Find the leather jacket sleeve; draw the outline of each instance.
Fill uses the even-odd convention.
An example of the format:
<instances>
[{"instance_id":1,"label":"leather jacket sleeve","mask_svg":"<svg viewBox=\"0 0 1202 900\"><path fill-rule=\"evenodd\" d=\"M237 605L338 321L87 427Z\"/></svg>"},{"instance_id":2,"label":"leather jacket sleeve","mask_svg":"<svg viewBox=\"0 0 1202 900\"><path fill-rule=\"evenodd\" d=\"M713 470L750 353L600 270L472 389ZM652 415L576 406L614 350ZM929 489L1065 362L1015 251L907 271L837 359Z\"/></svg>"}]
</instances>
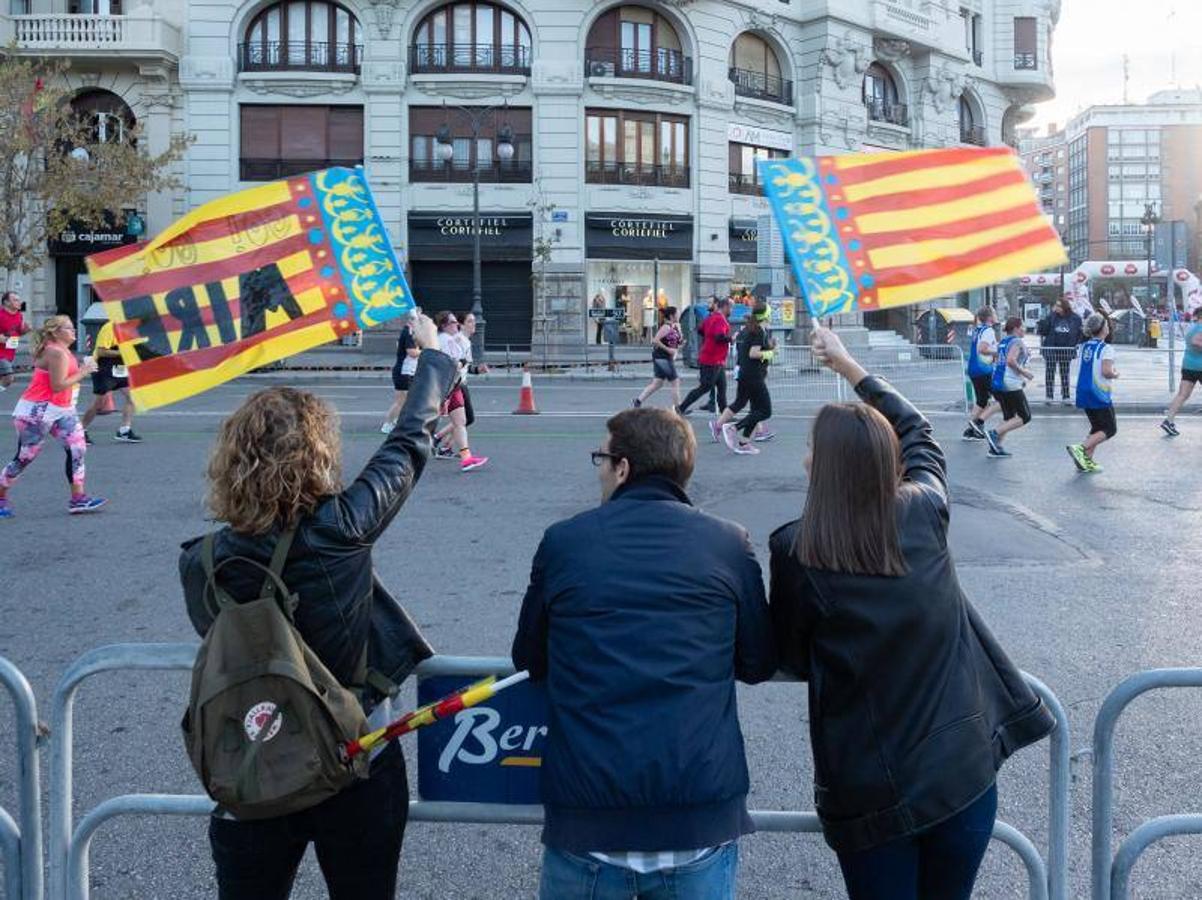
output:
<instances>
[{"instance_id":1,"label":"leather jacket sleeve","mask_svg":"<svg viewBox=\"0 0 1202 900\"><path fill-rule=\"evenodd\" d=\"M925 488L929 496L945 510L947 503L946 459L940 445L935 441L930 423L910 402L881 377L869 375L855 387L857 394L886 418L892 426L899 440L905 480Z\"/></svg>"},{"instance_id":2,"label":"leather jacket sleeve","mask_svg":"<svg viewBox=\"0 0 1202 900\"><path fill-rule=\"evenodd\" d=\"M410 494L422 472L431 452L430 430L437 419L439 407L457 375L456 363L440 350L422 350L408 394L395 428L352 483L330 502L320 507L320 517L313 525L328 533L332 531L348 543L372 544L393 519Z\"/></svg>"},{"instance_id":3,"label":"leather jacket sleeve","mask_svg":"<svg viewBox=\"0 0 1202 900\"><path fill-rule=\"evenodd\" d=\"M770 561L769 600L773 632L778 650L780 667L803 680L810 680L810 645L814 629L822 615L811 586L795 554L798 523L793 521L774 532L769 541Z\"/></svg>"}]
</instances>

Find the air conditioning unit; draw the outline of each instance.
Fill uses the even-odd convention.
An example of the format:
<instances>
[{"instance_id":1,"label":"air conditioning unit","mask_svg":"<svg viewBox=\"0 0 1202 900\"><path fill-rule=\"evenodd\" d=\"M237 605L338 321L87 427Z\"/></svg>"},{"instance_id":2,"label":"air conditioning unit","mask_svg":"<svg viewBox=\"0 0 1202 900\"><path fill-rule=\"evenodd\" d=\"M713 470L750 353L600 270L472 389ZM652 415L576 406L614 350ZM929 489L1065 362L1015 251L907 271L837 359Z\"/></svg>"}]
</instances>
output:
<instances>
[{"instance_id":1,"label":"air conditioning unit","mask_svg":"<svg viewBox=\"0 0 1202 900\"><path fill-rule=\"evenodd\" d=\"M589 77L612 77L614 73L614 68L612 63L600 62L595 61L590 63L589 68Z\"/></svg>"}]
</instances>

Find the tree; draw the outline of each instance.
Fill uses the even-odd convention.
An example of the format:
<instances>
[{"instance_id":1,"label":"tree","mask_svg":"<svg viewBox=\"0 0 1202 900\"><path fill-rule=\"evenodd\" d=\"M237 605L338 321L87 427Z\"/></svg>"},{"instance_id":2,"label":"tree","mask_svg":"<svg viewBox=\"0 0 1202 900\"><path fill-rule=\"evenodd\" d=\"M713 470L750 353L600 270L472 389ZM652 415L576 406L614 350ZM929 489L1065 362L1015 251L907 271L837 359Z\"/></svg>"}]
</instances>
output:
<instances>
[{"instance_id":1,"label":"tree","mask_svg":"<svg viewBox=\"0 0 1202 900\"><path fill-rule=\"evenodd\" d=\"M74 222L97 228L113 224L109 216L134 205L147 193L179 188L179 181L168 172L171 165L181 158L192 138L176 134L165 151L157 155L148 154L138 126L99 128L97 118L74 111L65 77L69 64L60 60L30 60L0 51L0 268L10 277L14 272L29 273L44 263L48 239Z\"/></svg>"}]
</instances>

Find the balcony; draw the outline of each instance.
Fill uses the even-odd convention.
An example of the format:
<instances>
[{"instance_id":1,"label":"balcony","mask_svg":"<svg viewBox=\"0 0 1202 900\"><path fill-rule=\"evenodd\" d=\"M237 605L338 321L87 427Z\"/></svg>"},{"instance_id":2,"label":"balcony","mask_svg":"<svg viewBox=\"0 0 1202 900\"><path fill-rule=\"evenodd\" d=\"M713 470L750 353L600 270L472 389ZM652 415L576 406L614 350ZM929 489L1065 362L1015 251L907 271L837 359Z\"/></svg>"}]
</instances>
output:
<instances>
[{"instance_id":1,"label":"balcony","mask_svg":"<svg viewBox=\"0 0 1202 900\"><path fill-rule=\"evenodd\" d=\"M690 187L690 169L685 166L667 166L633 163L617 163L586 161L586 182L590 184L647 186L686 188Z\"/></svg>"},{"instance_id":2,"label":"balcony","mask_svg":"<svg viewBox=\"0 0 1202 900\"><path fill-rule=\"evenodd\" d=\"M762 196L762 190L754 174L748 173L740 173L730 172L729 177L729 193L750 196Z\"/></svg>"},{"instance_id":3,"label":"balcony","mask_svg":"<svg viewBox=\"0 0 1202 900\"><path fill-rule=\"evenodd\" d=\"M1032 52L1018 52L1016 51L1014 55L1014 69L1017 71L1034 71L1038 69L1037 54Z\"/></svg>"},{"instance_id":4,"label":"balcony","mask_svg":"<svg viewBox=\"0 0 1202 900\"><path fill-rule=\"evenodd\" d=\"M495 44L424 44L412 44L409 49L410 71L415 74L504 74L530 76L530 48L521 46L499 46Z\"/></svg>"},{"instance_id":5,"label":"balcony","mask_svg":"<svg viewBox=\"0 0 1202 900\"><path fill-rule=\"evenodd\" d=\"M736 96L745 97L793 106L793 82L776 76L771 76L761 72L731 67L728 71L729 80L734 84Z\"/></svg>"},{"instance_id":6,"label":"balcony","mask_svg":"<svg viewBox=\"0 0 1202 900\"><path fill-rule=\"evenodd\" d=\"M906 104L876 100L870 100L865 103L870 121L879 122L902 127L909 127L908 107Z\"/></svg>"},{"instance_id":7,"label":"balcony","mask_svg":"<svg viewBox=\"0 0 1202 900\"><path fill-rule=\"evenodd\" d=\"M481 183L532 183L532 163L528 160L495 161L491 163L474 166L469 162L452 160L449 164L436 160L411 160L409 164L409 182L414 183L472 183L477 172Z\"/></svg>"},{"instance_id":8,"label":"balcony","mask_svg":"<svg viewBox=\"0 0 1202 900\"><path fill-rule=\"evenodd\" d=\"M960 139L961 143L985 147L987 143L985 128L981 126L961 124L960 129Z\"/></svg>"},{"instance_id":9,"label":"balcony","mask_svg":"<svg viewBox=\"0 0 1202 900\"><path fill-rule=\"evenodd\" d=\"M178 64L182 45L181 30L159 16L135 14L128 15L50 14L0 16L0 44L14 46L19 52L73 58L102 58L111 57L137 59Z\"/></svg>"},{"instance_id":10,"label":"balcony","mask_svg":"<svg viewBox=\"0 0 1202 900\"><path fill-rule=\"evenodd\" d=\"M289 159L267 158L244 158L240 158L240 180L245 181L268 181L300 175L330 167L355 167L363 164L362 158L356 159Z\"/></svg>"},{"instance_id":11,"label":"balcony","mask_svg":"<svg viewBox=\"0 0 1202 900\"><path fill-rule=\"evenodd\" d=\"M296 43L273 41L263 42L257 41L238 45L238 64L240 72L281 72L292 71L325 72L359 74L362 58L362 44L312 42Z\"/></svg>"},{"instance_id":12,"label":"balcony","mask_svg":"<svg viewBox=\"0 0 1202 900\"><path fill-rule=\"evenodd\" d=\"M678 51L660 48L654 51L642 51L630 49L588 48L585 54L585 73L587 77L644 79L692 86L693 75L691 58L684 56Z\"/></svg>"}]
</instances>

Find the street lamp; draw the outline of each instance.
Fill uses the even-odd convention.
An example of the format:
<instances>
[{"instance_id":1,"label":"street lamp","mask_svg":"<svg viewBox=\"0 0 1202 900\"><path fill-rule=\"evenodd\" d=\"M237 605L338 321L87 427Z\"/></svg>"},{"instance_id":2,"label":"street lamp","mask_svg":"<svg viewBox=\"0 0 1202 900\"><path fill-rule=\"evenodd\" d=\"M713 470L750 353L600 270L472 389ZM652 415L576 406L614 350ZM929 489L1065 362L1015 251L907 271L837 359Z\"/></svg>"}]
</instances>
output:
<instances>
[{"instance_id":1,"label":"street lamp","mask_svg":"<svg viewBox=\"0 0 1202 900\"><path fill-rule=\"evenodd\" d=\"M476 330L472 338L473 358L478 362L483 360L486 323L482 305L481 268L481 226L479 196L480 172L482 161L478 158L473 166L470 157L472 152L469 148L469 163L472 171L473 201L472 314L476 321ZM507 109L507 103L504 107L492 106L471 107L459 106L450 107L468 123L471 131L471 147L479 154L479 139L485 120L499 109ZM515 153L514 132L507 122L497 128L495 150L497 158L504 162L511 161ZM449 124L445 123L436 132L436 155L446 164L450 164L454 156L454 146Z\"/></svg>"},{"instance_id":2,"label":"street lamp","mask_svg":"<svg viewBox=\"0 0 1202 900\"><path fill-rule=\"evenodd\" d=\"M1145 211L1140 221L1141 227L1145 234L1147 264L1146 281L1147 300L1150 312L1153 307L1152 290L1152 263L1154 232L1156 227L1160 220L1153 203L1146 203Z\"/></svg>"}]
</instances>

